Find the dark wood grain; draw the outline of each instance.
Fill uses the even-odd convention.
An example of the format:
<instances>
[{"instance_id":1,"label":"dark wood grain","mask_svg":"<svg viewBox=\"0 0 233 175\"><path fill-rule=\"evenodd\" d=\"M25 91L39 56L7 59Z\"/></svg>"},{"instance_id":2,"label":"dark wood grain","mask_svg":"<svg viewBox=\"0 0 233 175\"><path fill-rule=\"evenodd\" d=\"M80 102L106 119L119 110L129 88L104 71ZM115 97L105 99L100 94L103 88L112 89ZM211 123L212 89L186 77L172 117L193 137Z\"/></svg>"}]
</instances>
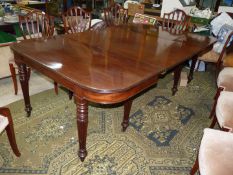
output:
<instances>
[{"instance_id":1,"label":"dark wood grain","mask_svg":"<svg viewBox=\"0 0 233 175\"><path fill-rule=\"evenodd\" d=\"M107 28L103 30L89 31L73 34L56 36L44 39L38 39L26 40L18 44L15 44L11 47L15 55L15 59L18 64L26 64L56 81L74 93L77 109L77 121L79 141L79 156L83 162L87 154L86 147L86 140L88 120L88 102L94 102L104 104L111 104L126 101L125 112L123 123L123 131L128 126L128 117L131 105L130 98L157 83L158 77L164 70L168 70L182 64L190 58L202 52L206 49L212 46L215 40L208 37L189 34L174 35L161 29L155 29L154 27L139 25L125 25ZM24 99L27 107L30 103L27 90L28 84L24 79L21 84L24 91ZM21 78L25 75L25 68L21 65Z\"/></svg>"}]
</instances>

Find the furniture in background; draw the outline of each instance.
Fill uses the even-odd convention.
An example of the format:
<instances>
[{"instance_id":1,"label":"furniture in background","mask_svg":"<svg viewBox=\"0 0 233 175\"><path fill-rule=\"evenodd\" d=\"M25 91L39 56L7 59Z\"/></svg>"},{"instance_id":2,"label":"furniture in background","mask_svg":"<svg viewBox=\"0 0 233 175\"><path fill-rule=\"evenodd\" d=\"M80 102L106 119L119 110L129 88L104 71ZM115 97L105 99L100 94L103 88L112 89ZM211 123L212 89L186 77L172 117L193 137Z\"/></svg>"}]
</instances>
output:
<instances>
[{"instance_id":1,"label":"furniture in background","mask_svg":"<svg viewBox=\"0 0 233 175\"><path fill-rule=\"evenodd\" d=\"M226 55L227 47L231 44L230 42L233 35L233 31L232 31L227 35L225 35L226 39L224 41L223 46L220 53L215 52L213 49L208 52L207 53L203 54L198 58L193 59L192 62L190 72L188 78L188 84L193 78L193 74L194 70L197 60L197 59L208 63L214 63L216 68L216 79L218 76L219 71L220 73L221 67L224 59L225 53Z\"/></svg>"},{"instance_id":2,"label":"furniture in background","mask_svg":"<svg viewBox=\"0 0 233 175\"><path fill-rule=\"evenodd\" d=\"M161 14L162 4L158 3L159 6L154 6L154 4L152 3L143 3L145 8L144 9L144 13L148 15L156 16L160 16Z\"/></svg>"},{"instance_id":3,"label":"furniture in background","mask_svg":"<svg viewBox=\"0 0 233 175\"><path fill-rule=\"evenodd\" d=\"M123 24L127 23L127 11L124 9L123 8L120 4L114 3L113 4L106 8L104 8L104 20L107 26L111 26Z\"/></svg>"},{"instance_id":4,"label":"furniture in background","mask_svg":"<svg viewBox=\"0 0 233 175\"><path fill-rule=\"evenodd\" d=\"M186 15L186 14L183 10L177 9L169 13L164 13L163 17L163 21L162 25L163 29L175 34L184 33L182 32L187 32L189 28L190 22L190 16Z\"/></svg>"},{"instance_id":5,"label":"furniture in background","mask_svg":"<svg viewBox=\"0 0 233 175\"><path fill-rule=\"evenodd\" d=\"M187 61L191 55L197 55L214 44L215 40L204 36L199 36L192 34L174 35L161 29L155 30L153 26L145 25L135 25L130 25L114 26L97 32L91 30L86 32L66 35L59 35L55 37L46 39L46 43L38 40L31 40L19 43L11 47L14 53L15 59L19 64L21 85L24 97L25 107L28 116L30 116L32 109L30 102L29 93L27 65L52 78L74 93L77 113L77 124L79 148L78 154L82 162L87 155L86 142L87 137L88 115L88 103L91 102L103 104L109 104L124 103L124 113L122 127L124 132L129 124L129 116L133 98L141 92L156 84L160 74L165 70L173 69L174 67ZM56 67L50 67L53 62L57 62Z\"/></svg>"},{"instance_id":6,"label":"furniture in background","mask_svg":"<svg viewBox=\"0 0 233 175\"><path fill-rule=\"evenodd\" d=\"M196 160L194 165L190 173L190 175L194 175L198 169L199 167L200 174L203 175L232 175L233 169L232 163L233 159L233 133L216 130L208 128L204 130L204 134L201 142L198 157Z\"/></svg>"},{"instance_id":7,"label":"furniture in background","mask_svg":"<svg viewBox=\"0 0 233 175\"><path fill-rule=\"evenodd\" d=\"M4 107L0 107L0 133L1 133L5 130L6 130L7 136L11 147L15 155L18 157L21 155L19 151L18 147L16 143L15 134L14 130L12 117L9 109Z\"/></svg>"},{"instance_id":8,"label":"furniture in background","mask_svg":"<svg viewBox=\"0 0 233 175\"><path fill-rule=\"evenodd\" d=\"M85 31L90 29L91 25L91 14L80 7L76 6L70 7L67 11L62 14L63 23L64 27L66 33L76 33Z\"/></svg>"},{"instance_id":9,"label":"furniture in background","mask_svg":"<svg viewBox=\"0 0 233 175\"><path fill-rule=\"evenodd\" d=\"M189 29L190 19L190 18L183 10L177 9L169 13L164 13L164 15L162 19L162 30L167 31L170 33L170 34L179 36L181 34L187 33ZM183 65L182 67L181 65L177 67L174 72L174 83L172 89L172 95L176 95L175 94L178 90L177 85L178 87L178 83L182 69ZM166 74L166 71L162 73L162 75Z\"/></svg>"},{"instance_id":10,"label":"furniture in background","mask_svg":"<svg viewBox=\"0 0 233 175\"><path fill-rule=\"evenodd\" d=\"M80 7L76 6L70 7L67 11L62 14L63 24L64 25L65 33L76 33L83 32L87 30L90 30L91 26L91 14L92 13L88 12ZM72 99L73 95L73 92L69 90L68 91L69 95L69 99Z\"/></svg>"},{"instance_id":11,"label":"furniture in background","mask_svg":"<svg viewBox=\"0 0 233 175\"><path fill-rule=\"evenodd\" d=\"M47 15L40 11L36 10L34 11L32 11L27 14L22 16L20 14L19 17L19 24L22 35L24 40L29 39L36 38L40 38L44 36L51 36L55 33L54 32L53 18ZM14 86L15 94L17 94L18 90L16 74L16 69L18 68L15 62L14 58L13 58L9 60L9 64L11 75L13 82ZM55 93L58 94L58 86L56 82L54 82L54 85ZM31 73L30 67L27 67L28 71L28 78L30 78L30 71Z\"/></svg>"},{"instance_id":12,"label":"furniture in background","mask_svg":"<svg viewBox=\"0 0 233 175\"><path fill-rule=\"evenodd\" d=\"M131 17L131 16L134 17L136 13L137 14L144 14L144 10L145 8L144 4L134 3L129 3L128 1L128 4L124 4L124 7L127 7L128 11L128 16Z\"/></svg>"}]
</instances>

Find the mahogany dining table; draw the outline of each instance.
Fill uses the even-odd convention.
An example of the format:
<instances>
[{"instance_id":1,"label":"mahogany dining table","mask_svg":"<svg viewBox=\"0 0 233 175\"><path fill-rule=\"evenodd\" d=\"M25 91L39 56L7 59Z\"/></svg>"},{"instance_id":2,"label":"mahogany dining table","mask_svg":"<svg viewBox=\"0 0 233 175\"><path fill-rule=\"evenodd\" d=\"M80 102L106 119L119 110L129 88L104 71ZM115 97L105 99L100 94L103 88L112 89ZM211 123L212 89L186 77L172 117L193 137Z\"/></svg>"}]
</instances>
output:
<instances>
[{"instance_id":1,"label":"mahogany dining table","mask_svg":"<svg viewBox=\"0 0 233 175\"><path fill-rule=\"evenodd\" d=\"M77 124L79 148L78 155L83 162L87 155L86 144L88 120L88 102L92 102L102 104L114 104L123 102L124 106L124 112L122 126L124 132L129 124L129 116L132 103L132 98L144 90L156 84L159 77L163 72L182 65L189 59L196 59L198 55L210 50L215 42L214 38L190 33L178 34L173 34L162 29L144 25L126 25L110 27L100 31L94 31L90 30L82 33L59 35L48 38L34 39L26 40L11 46L14 54L15 61L19 68L19 75L25 103L25 110L30 117L32 108L30 102L29 94L27 65L28 66L49 77L74 93L74 99L76 104L77 116ZM179 79L180 67L178 73L175 79Z\"/></svg>"}]
</instances>

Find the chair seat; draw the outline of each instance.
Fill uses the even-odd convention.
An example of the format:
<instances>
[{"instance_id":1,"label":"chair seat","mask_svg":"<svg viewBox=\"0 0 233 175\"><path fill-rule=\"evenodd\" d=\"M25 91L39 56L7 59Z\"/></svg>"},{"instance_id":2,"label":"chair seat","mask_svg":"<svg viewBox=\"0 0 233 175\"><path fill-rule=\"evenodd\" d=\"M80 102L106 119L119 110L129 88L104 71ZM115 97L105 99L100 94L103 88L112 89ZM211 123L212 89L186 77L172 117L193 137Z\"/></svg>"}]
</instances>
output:
<instances>
[{"instance_id":1,"label":"chair seat","mask_svg":"<svg viewBox=\"0 0 233 175\"><path fill-rule=\"evenodd\" d=\"M1 115L0 116L0 133L4 130L9 123L8 119L6 119L8 118Z\"/></svg>"},{"instance_id":2,"label":"chair seat","mask_svg":"<svg viewBox=\"0 0 233 175\"><path fill-rule=\"evenodd\" d=\"M218 87L222 87L226 90L224 91L233 91L233 68L229 67L225 67L219 74L218 76L217 83Z\"/></svg>"},{"instance_id":3,"label":"chair seat","mask_svg":"<svg viewBox=\"0 0 233 175\"><path fill-rule=\"evenodd\" d=\"M216 63L218 61L219 55L219 54L212 50L204 54L199 58L197 59L207 62L211 62Z\"/></svg>"},{"instance_id":4,"label":"chair seat","mask_svg":"<svg viewBox=\"0 0 233 175\"><path fill-rule=\"evenodd\" d=\"M216 116L219 124L221 128L226 128L231 130L229 131L232 131L233 125L233 92L226 91L222 91L218 99L217 105L216 108Z\"/></svg>"},{"instance_id":5,"label":"chair seat","mask_svg":"<svg viewBox=\"0 0 233 175\"><path fill-rule=\"evenodd\" d=\"M200 148L199 153L199 164L200 174L203 175L232 175L233 173L233 168L232 164L233 160L233 134L228 132L225 132L217 130L209 129L205 129Z\"/></svg>"},{"instance_id":6,"label":"chair seat","mask_svg":"<svg viewBox=\"0 0 233 175\"><path fill-rule=\"evenodd\" d=\"M223 62L223 65L226 67L233 67L233 53L232 53L228 55L224 58Z\"/></svg>"}]
</instances>

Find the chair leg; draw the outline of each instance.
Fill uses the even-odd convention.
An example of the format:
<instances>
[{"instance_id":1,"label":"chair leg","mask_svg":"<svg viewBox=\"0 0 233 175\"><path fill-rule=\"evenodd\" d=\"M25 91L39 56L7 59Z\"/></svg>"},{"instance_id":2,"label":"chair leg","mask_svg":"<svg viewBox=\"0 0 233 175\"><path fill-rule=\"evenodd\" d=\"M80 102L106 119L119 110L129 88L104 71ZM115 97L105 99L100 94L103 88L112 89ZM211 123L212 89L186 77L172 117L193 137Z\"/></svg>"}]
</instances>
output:
<instances>
[{"instance_id":1,"label":"chair leg","mask_svg":"<svg viewBox=\"0 0 233 175\"><path fill-rule=\"evenodd\" d=\"M230 129L222 127L222 129L220 126L220 130L225 132L229 132L230 130Z\"/></svg>"},{"instance_id":2,"label":"chair leg","mask_svg":"<svg viewBox=\"0 0 233 175\"><path fill-rule=\"evenodd\" d=\"M9 65L12 79L14 87L15 95L17 95L18 91L17 81L15 68L13 64L11 62Z\"/></svg>"},{"instance_id":3,"label":"chair leg","mask_svg":"<svg viewBox=\"0 0 233 175\"><path fill-rule=\"evenodd\" d=\"M54 81L54 89L57 96L58 94L58 86L57 82Z\"/></svg>"},{"instance_id":4,"label":"chair leg","mask_svg":"<svg viewBox=\"0 0 233 175\"><path fill-rule=\"evenodd\" d=\"M217 121L216 113L213 118L212 122L209 128L214 128L215 125Z\"/></svg>"},{"instance_id":5,"label":"chair leg","mask_svg":"<svg viewBox=\"0 0 233 175\"><path fill-rule=\"evenodd\" d=\"M18 147L16 143L15 134L14 130L12 117L9 109L8 108L4 108L3 110L3 107L1 113L3 113L5 117L6 116L8 119L9 123L7 127L6 126L6 131L10 145L15 155L18 157L21 155L19 151Z\"/></svg>"},{"instance_id":6,"label":"chair leg","mask_svg":"<svg viewBox=\"0 0 233 175\"><path fill-rule=\"evenodd\" d=\"M220 95L220 93L225 89L223 87L219 87L217 90L216 94L214 98L214 104L213 104L209 118L211 118L215 115L215 111L218 99Z\"/></svg>"},{"instance_id":7,"label":"chair leg","mask_svg":"<svg viewBox=\"0 0 233 175\"><path fill-rule=\"evenodd\" d=\"M69 90L68 89L69 97L70 101L71 100L73 96L73 92Z\"/></svg>"},{"instance_id":8,"label":"chair leg","mask_svg":"<svg viewBox=\"0 0 233 175\"><path fill-rule=\"evenodd\" d=\"M190 70L188 77L188 83L190 83L193 78L193 75L195 67L197 61L197 57L196 55L193 59L192 57L192 62Z\"/></svg>"},{"instance_id":9,"label":"chair leg","mask_svg":"<svg viewBox=\"0 0 233 175\"><path fill-rule=\"evenodd\" d=\"M199 166L198 157L197 157L193 166L190 172L190 175L194 175L197 171L199 168Z\"/></svg>"},{"instance_id":10,"label":"chair leg","mask_svg":"<svg viewBox=\"0 0 233 175\"><path fill-rule=\"evenodd\" d=\"M28 79L29 81L31 74L31 68L29 67L27 67Z\"/></svg>"}]
</instances>

